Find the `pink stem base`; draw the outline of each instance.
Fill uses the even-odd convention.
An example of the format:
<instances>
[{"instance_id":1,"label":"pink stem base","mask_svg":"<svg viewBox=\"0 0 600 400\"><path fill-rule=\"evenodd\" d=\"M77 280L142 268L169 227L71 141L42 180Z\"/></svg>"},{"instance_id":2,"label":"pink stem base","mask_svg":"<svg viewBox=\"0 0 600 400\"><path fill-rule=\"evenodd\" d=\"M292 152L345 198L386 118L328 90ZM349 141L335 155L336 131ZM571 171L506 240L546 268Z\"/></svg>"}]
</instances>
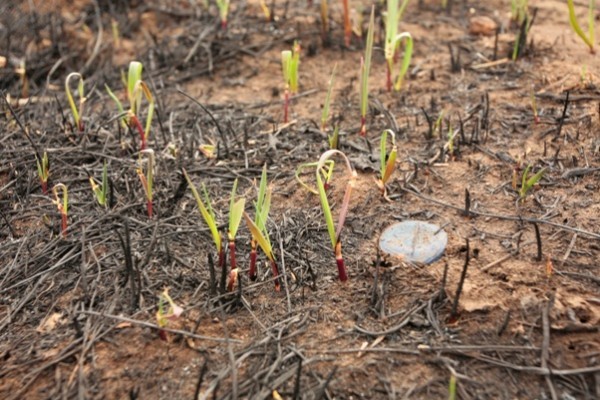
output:
<instances>
[{"instance_id":1,"label":"pink stem base","mask_svg":"<svg viewBox=\"0 0 600 400\"><path fill-rule=\"evenodd\" d=\"M338 269L338 273L340 281L345 282L348 278L344 262L345 261L341 258L337 258L336 256L336 261Z\"/></svg>"}]
</instances>

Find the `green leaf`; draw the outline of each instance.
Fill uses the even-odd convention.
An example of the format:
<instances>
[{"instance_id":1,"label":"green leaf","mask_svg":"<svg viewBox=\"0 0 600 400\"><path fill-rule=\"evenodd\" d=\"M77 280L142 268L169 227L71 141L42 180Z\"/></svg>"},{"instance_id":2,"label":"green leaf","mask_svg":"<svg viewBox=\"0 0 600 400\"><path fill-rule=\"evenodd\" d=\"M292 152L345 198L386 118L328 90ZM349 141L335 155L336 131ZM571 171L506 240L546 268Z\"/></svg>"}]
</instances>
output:
<instances>
[{"instance_id":1,"label":"green leaf","mask_svg":"<svg viewBox=\"0 0 600 400\"><path fill-rule=\"evenodd\" d=\"M366 117L368 106L368 79L370 72L372 54L374 37L374 7L372 7L370 17L368 29L365 53L364 60L361 64L360 89L361 107L361 117Z\"/></svg>"},{"instance_id":2,"label":"green leaf","mask_svg":"<svg viewBox=\"0 0 600 400\"><path fill-rule=\"evenodd\" d=\"M241 198L234 204L230 212L229 219L229 231L228 233L230 242L234 240L238 230L244 210L245 203L245 199Z\"/></svg>"},{"instance_id":3,"label":"green leaf","mask_svg":"<svg viewBox=\"0 0 600 400\"><path fill-rule=\"evenodd\" d=\"M270 242L256 225L250 218L247 213L243 213L247 226L250 231L252 236L261 248L265 254L271 261L275 261Z\"/></svg>"},{"instance_id":4,"label":"green leaf","mask_svg":"<svg viewBox=\"0 0 600 400\"><path fill-rule=\"evenodd\" d=\"M321 130L324 131L329 115L331 99L332 92L334 81L335 73L337 66L337 62L333 68L331 76L329 82L328 90L326 96L322 112L321 121ZM331 142L330 145L331 148Z\"/></svg>"},{"instance_id":5,"label":"green leaf","mask_svg":"<svg viewBox=\"0 0 600 400\"><path fill-rule=\"evenodd\" d=\"M126 114L125 112L122 104L118 98L112 91L109 86L105 84L105 89L110 98L116 103L119 113L119 115L124 115L121 119L121 123L123 127L127 127L126 120Z\"/></svg>"},{"instance_id":6,"label":"green leaf","mask_svg":"<svg viewBox=\"0 0 600 400\"><path fill-rule=\"evenodd\" d=\"M569 13L569 21L572 28L575 32L584 42L590 49L591 52L594 52L594 42L595 38L593 36L587 37L578 23L577 18L575 12L574 4L573 0L567 0L567 2ZM590 23L590 32L593 32L594 28L593 27L594 23ZM593 0L590 0L590 11L593 12L591 8ZM594 20L592 15L590 22Z\"/></svg>"},{"instance_id":7,"label":"green leaf","mask_svg":"<svg viewBox=\"0 0 600 400\"><path fill-rule=\"evenodd\" d=\"M394 90L399 91L403 82L405 76L408 71L412 57L413 49L413 39L409 32L404 32L397 36L395 42L399 45L404 39L406 44L402 63L399 74L394 85Z\"/></svg>"},{"instance_id":8,"label":"green leaf","mask_svg":"<svg viewBox=\"0 0 600 400\"><path fill-rule=\"evenodd\" d=\"M210 201L207 201L208 207L204 204L195 186L191 180L189 176L185 170L182 171L184 175L196 200L198 208L204 220L210 231L218 253L222 250L221 241L221 237L218 231L217 225L213 214L210 205ZM203 186L205 197L208 200L206 189L203 184Z\"/></svg>"},{"instance_id":9,"label":"green leaf","mask_svg":"<svg viewBox=\"0 0 600 400\"><path fill-rule=\"evenodd\" d=\"M245 199L239 199L236 203L235 199L238 181L236 177L234 182L230 198L229 217L229 221L228 238L231 242L234 240L238 230L244 208L245 203Z\"/></svg>"},{"instance_id":10,"label":"green leaf","mask_svg":"<svg viewBox=\"0 0 600 400\"><path fill-rule=\"evenodd\" d=\"M142 77L143 66L141 62L135 61L131 61L129 65L128 73L127 86L128 97L130 105L130 109L132 110L133 114L137 115L138 110L141 99L141 93L137 92L136 94L136 86L139 81L141 81Z\"/></svg>"},{"instance_id":11,"label":"green leaf","mask_svg":"<svg viewBox=\"0 0 600 400\"><path fill-rule=\"evenodd\" d=\"M71 79L75 78L79 79L78 90L79 97L81 102L83 98L83 80L82 75L76 72L71 72L65 80L65 90L70 109L73 115L74 121L76 126L79 126L80 117L78 108L75 104L70 87L70 83Z\"/></svg>"},{"instance_id":12,"label":"green leaf","mask_svg":"<svg viewBox=\"0 0 600 400\"><path fill-rule=\"evenodd\" d=\"M282 72L286 88L289 88L290 84L291 65L292 53L290 50L285 50L281 52L281 56Z\"/></svg>"}]
</instances>

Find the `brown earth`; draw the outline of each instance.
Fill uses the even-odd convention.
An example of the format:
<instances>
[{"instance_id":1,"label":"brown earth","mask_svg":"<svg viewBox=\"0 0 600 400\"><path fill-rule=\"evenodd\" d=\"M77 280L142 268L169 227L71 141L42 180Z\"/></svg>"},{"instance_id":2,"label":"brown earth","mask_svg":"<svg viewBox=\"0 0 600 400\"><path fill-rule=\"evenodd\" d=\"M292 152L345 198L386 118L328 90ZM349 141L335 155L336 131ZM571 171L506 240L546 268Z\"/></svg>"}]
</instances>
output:
<instances>
[{"instance_id":1,"label":"brown earth","mask_svg":"<svg viewBox=\"0 0 600 400\"><path fill-rule=\"evenodd\" d=\"M435 1L411 2L399 27L413 35L415 46L410 72L400 93L386 92L380 2L370 87L367 139L360 138L358 82L363 40L355 35L349 48L343 46L342 2L331 2L330 46L324 46L320 36L319 2L274 2L275 21L266 22L257 1L233 3L226 32L219 28L216 6L186 1L39 1L0 4L0 54L9 61L0 71L0 87L10 98L14 114L3 104L0 149L0 399L96 398L101 399L278 398L353 398L447 398L452 375L457 379L457 399L592 399L600 397L600 281L597 262L600 254L600 93L595 85L600 62L570 29L566 5L561 1L529 1L530 13L536 13L524 53L514 62L509 58L517 29L510 21L510 1L455 1L447 12ZM257 282L247 280L250 232L242 225L236 242L242 292L212 294L207 257L216 257L214 245L179 171L185 167L197 185L205 182L224 230L233 179L239 178L238 194L246 198L246 211L254 216L255 185L266 162L273 193L269 232L284 280L281 293L274 292L271 272L259 251L260 271ZM341 146L359 173L341 241L350 279L339 283L319 200L296 182L294 174L300 164L316 161L327 148L326 136L317 128L332 66L337 65L329 133L334 123L340 126ZM146 80L158 102L150 143L157 156L153 219L146 216L144 191L136 175L138 136L119 127L116 109L102 87L120 88L120 73L134 57L144 62ZM442 225L450 238L441 260L425 266L377 255L378 236L388 224L410 218ZM292 123L283 124L280 54L298 39L302 47L299 94L291 103ZM47 151L50 161L50 187L61 181L69 187L69 225L67 237L60 236L60 216L50 196L42 195L35 167L35 153ZM74 130L62 85L71 70L84 73L87 93L84 133ZM399 154L386 201L377 187L380 131L395 129ZM165 287L184 312L160 338L155 315L160 294ZM106 159L114 196L108 209L98 206L89 187L88 174L99 180ZM520 178L527 165L546 174L523 201L519 201ZM497 36L470 35L469 20L474 17L488 16L500 27ZM348 178L338 162L330 195L336 217ZM350 2L365 30L370 2ZM202 144L217 144L217 158L207 158L197 148ZM455 316L452 310L464 265L467 271ZM435 121L443 111L441 130L431 132L426 118ZM453 154L448 150L448 127L456 134ZM28 94L17 70L25 62ZM112 36L111 20L119 24L119 43ZM450 52L460 55L457 68L451 69ZM578 15L585 21L585 5L577 4ZM532 106L534 96L540 121L536 124ZM469 213L465 212L466 190L470 198Z\"/></svg>"}]
</instances>

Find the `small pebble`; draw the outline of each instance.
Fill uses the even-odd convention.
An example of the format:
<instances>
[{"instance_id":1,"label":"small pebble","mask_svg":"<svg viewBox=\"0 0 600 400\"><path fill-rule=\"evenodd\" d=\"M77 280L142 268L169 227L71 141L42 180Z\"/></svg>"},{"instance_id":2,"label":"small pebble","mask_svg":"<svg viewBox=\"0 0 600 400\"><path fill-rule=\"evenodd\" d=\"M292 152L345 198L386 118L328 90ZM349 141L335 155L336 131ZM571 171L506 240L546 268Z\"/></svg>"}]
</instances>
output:
<instances>
[{"instance_id":1,"label":"small pebble","mask_svg":"<svg viewBox=\"0 0 600 400\"><path fill-rule=\"evenodd\" d=\"M480 35L489 36L494 35L497 29L497 24L492 18L484 16L473 16L470 20L470 26L469 30L472 35Z\"/></svg>"}]
</instances>

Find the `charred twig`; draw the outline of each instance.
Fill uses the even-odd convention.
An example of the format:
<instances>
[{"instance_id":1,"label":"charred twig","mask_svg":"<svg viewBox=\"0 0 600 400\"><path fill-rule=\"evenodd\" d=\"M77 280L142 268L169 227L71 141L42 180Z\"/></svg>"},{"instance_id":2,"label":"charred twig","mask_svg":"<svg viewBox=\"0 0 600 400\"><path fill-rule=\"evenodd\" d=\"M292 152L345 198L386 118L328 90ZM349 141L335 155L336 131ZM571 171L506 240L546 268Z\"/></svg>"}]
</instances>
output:
<instances>
[{"instance_id":1,"label":"charred twig","mask_svg":"<svg viewBox=\"0 0 600 400\"><path fill-rule=\"evenodd\" d=\"M542 259L543 254L542 253L542 242L538 224L534 222L533 224L535 232L536 241L537 247L537 252L536 261L540 262Z\"/></svg>"},{"instance_id":2,"label":"charred twig","mask_svg":"<svg viewBox=\"0 0 600 400\"><path fill-rule=\"evenodd\" d=\"M468 267L470 260L470 247L468 238L467 237L466 242L465 260L456 292L452 308L450 315L450 320L456 320L458 317L458 313L457 313L460 295L461 295L465 280Z\"/></svg>"},{"instance_id":3,"label":"charred twig","mask_svg":"<svg viewBox=\"0 0 600 400\"><path fill-rule=\"evenodd\" d=\"M564 100L564 106L563 108L561 117L559 119L559 125L555 136L558 137L561 135L562 129L566 119L568 118L567 116L568 104L569 106L570 91L566 91L566 96Z\"/></svg>"}]
</instances>

